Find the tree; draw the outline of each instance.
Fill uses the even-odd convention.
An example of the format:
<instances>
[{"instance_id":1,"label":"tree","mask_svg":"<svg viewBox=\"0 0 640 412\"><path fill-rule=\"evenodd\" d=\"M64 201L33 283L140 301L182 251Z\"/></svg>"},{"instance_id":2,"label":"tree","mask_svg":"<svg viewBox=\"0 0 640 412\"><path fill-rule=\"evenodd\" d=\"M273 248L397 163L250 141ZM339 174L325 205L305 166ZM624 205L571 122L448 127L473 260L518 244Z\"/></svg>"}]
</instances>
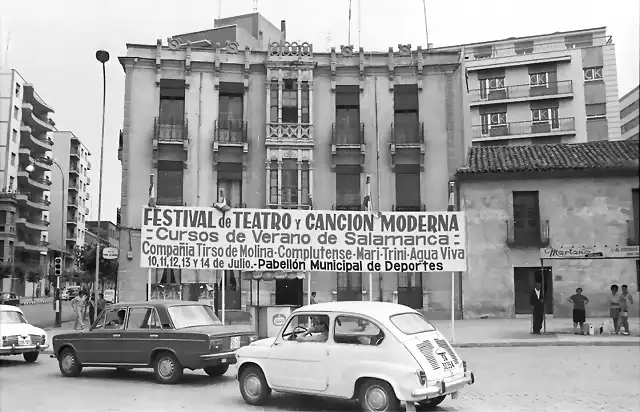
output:
<instances>
[{"instance_id":1,"label":"tree","mask_svg":"<svg viewBox=\"0 0 640 412\"><path fill-rule=\"evenodd\" d=\"M0 266L0 280L6 278L10 278L12 275L12 265L9 263L2 263Z\"/></svg>"},{"instance_id":2,"label":"tree","mask_svg":"<svg viewBox=\"0 0 640 412\"><path fill-rule=\"evenodd\" d=\"M95 278L95 272L97 253L97 248L94 246L89 246L83 250L78 259L77 263L79 268L89 274L90 274L90 278L89 282L92 282ZM99 261L99 280L103 283L106 281L115 281L118 273L118 260L109 260L105 259L100 256Z\"/></svg>"}]
</instances>

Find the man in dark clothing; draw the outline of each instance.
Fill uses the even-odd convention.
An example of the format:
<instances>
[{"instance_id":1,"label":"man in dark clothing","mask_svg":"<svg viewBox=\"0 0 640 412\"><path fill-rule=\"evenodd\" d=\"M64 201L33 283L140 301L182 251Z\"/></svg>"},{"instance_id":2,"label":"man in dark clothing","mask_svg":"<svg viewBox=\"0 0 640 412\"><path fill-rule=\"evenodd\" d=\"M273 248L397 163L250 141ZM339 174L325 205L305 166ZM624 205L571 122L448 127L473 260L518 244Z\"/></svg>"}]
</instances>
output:
<instances>
[{"instance_id":1,"label":"man in dark clothing","mask_svg":"<svg viewBox=\"0 0 640 412\"><path fill-rule=\"evenodd\" d=\"M544 313L544 298L543 294L541 290L541 284L537 281L534 288L530 294L530 305L532 306L533 326L533 334L540 334L542 328Z\"/></svg>"}]
</instances>

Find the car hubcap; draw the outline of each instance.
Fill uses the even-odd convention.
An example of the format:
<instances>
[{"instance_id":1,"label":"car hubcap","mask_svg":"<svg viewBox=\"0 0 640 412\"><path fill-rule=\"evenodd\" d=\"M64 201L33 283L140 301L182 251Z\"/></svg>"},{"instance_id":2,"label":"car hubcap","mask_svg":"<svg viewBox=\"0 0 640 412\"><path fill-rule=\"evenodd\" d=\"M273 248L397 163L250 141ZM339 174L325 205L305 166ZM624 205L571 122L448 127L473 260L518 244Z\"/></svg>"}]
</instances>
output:
<instances>
[{"instance_id":1,"label":"car hubcap","mask_svg":"<svg viewBox=\"0 0 640 412\"><path fill-rule=\"evenodd\" d=\"M164 358L160 360L158 368L159 373L162 377L167 378L171 376L173 372L174 366L173 361L168 358Z\"/></svg>"},{"instance_id":2,"label":"car hubcap","mask_svg":"<svg viewBox=\"0 0 640 412\"><path fill-rule=\"evenodd\" d=\"M261 383L258 377L254 375L249 375L245 380L245 391L251 398L255 398L259 396L261 391Z\"/></svg>"},{"instance_id":3,"label":"car hubcap","mask_svg":"<svg viewBox=\"0 0 640 412\"><path fill-rule=\"evenodd\" d=\"M367 406L371 410L379 411L383 411L387 409L388 405L388 398L386 393L384 389L378 386L373 386L368 389L365 397Z\"/></svg>"},{"instance_id":4,"label":"car hubcap","mask_svg":"<svg viewBox=\"0 0 640 412\"><path fill-rule=\"evenodd\" d=\"M74 361L74 357L72 354L68 354L63 357L62 364L64 370L66 371L70 371L73 367L75 360Z\"/></svg>"}]
</instances>

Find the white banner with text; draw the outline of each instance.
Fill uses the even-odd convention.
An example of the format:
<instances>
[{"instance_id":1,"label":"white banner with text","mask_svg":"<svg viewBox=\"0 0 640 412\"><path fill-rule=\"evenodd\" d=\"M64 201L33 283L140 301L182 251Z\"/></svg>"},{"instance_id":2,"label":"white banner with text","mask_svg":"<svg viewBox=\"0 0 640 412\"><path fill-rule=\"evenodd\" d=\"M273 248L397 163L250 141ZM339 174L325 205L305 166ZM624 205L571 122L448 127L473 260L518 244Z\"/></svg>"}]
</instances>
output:
<instances>
[{"instance_id":1,"label":"white banner with text","mask_svg":"<svg viewBox=\"0 0 640 412\"><path fill-rule=\"evenodd\" d=\"M383 212L377 215L369 212L264 209L232 209L224 214L213 208L171 207L144 208L142 213L141 268L166 268L265 271L374 272L421 272L466 271L466 239L464 212Z\"/></svg>"}]
</instances>

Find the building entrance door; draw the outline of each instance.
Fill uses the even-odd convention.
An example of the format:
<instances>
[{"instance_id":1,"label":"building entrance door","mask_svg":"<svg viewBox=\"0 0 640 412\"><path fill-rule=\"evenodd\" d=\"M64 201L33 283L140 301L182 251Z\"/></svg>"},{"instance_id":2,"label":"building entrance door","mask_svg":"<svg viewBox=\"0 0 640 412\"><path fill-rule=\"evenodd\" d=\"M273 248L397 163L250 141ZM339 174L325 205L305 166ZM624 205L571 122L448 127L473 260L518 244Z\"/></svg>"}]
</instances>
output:
<instances>
[{"instance_id":1,"label":"building entrance door","mask_svg":"<svg viewBox=\"0 0 640 412\"><path fill-rule=\"evenodd\" d=\"M398 303L417 310L423 308L423 298L422 277L422 273L413 272L415 273L398 273Z\"/></svg>"},{"instance_id":2,"label":"building entrance door","mask_svg":"<svg viewBox=\"0 0 640 412\"><path fill-rule=\"evenodd\" d=\"M348 272L350 273L337 273L337 301L362 301L362 273Z\"/></svg>"},{"instance_id":3,"label":"building entrance door","mask_svg":"<svg viewBox=\"0 0 640 412\"><path fill-rule=\"evenodd\" d=\"M531 314L532 309L529 300L530 294L534 287L536 282L540 282L543 287L543 295L545 298L545 314L553 314L553 280L551 267L544 267L542 273L539 267L514 267L514 284L515 306L515 314ZM544 283L543 280L543 272L544 274Z\"/></svg>"},{"instance_id":4,"label":"building entrance door","mask_svg":"<svg viewBox=\"0 0 640 412\"><path fill-rule=\"evenodd\" d=\"M276 286L275 305L286 305L303 306L303 280L296 278L294 279L275 279Z\"/></svg>"}]
</instances>

